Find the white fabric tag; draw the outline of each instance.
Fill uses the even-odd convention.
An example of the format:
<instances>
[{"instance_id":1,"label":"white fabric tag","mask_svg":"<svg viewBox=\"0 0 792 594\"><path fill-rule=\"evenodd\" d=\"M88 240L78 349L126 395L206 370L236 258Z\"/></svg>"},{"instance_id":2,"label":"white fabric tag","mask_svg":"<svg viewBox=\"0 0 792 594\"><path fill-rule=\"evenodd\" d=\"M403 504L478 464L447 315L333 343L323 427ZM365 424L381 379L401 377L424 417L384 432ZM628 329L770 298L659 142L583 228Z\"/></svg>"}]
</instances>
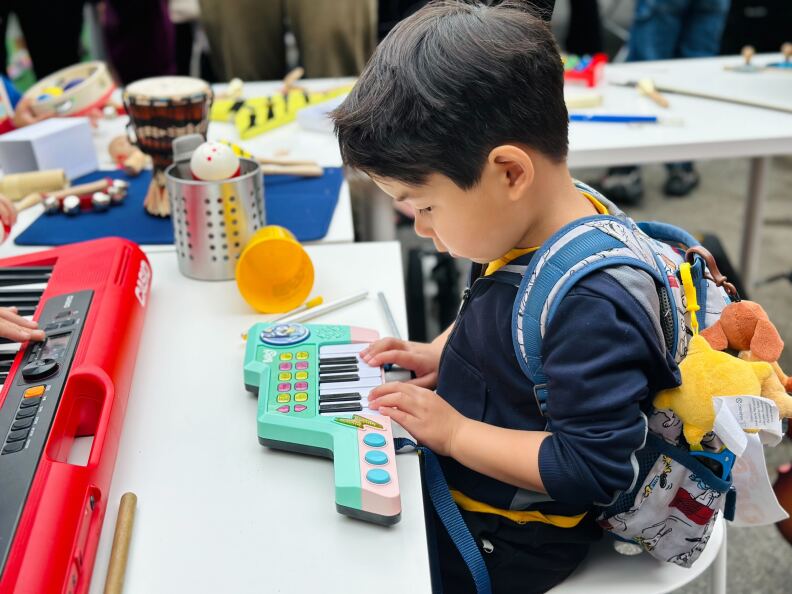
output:
<instances>
[{"instance_id":1,"label":"white fabric tag","mask_svg":"<svg viewBox=\"0 0 792 594\"><path fill-rule=\"evenodd\" d=\"M758 432L761 442L766 445L774 446L778 444L783 437L781 421L778 410L774 402L762 397L745 395L743 396L717 397L713 398L716 417L713 429L715 433L732 452L739 457L745 449L746 443L744 431Z\"/></svg>"},{"instance_id":2,"label":"white fabric tag","mask_svg":"<svg viewBox=\"0 0 792 594\"><path fill-rule=\"evenodd\" d=\"M733 485L737 493L735 517L732 524L736 526L758 526L772 524L790 517L785 510L780 506L771 485L767 471L762 442L758 434L747 434L747 445L742 455L738 457L732 470L733 478Z\"/></svg>"}]
</instances>

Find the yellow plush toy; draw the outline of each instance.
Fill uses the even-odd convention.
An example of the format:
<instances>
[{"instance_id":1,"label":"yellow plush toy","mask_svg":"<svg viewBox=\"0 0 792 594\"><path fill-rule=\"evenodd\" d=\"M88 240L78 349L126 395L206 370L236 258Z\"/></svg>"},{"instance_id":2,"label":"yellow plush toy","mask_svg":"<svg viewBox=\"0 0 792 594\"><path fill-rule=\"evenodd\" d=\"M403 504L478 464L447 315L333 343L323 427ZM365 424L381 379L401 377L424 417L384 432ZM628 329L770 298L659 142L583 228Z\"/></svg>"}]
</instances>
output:
<instances>
[{"instance_id":1,"label":"yellow plush toy","mask_svg":"<svg viewBox=\"0 0 792 594\"><path fill-rule=\"evenodd\" d=\"M714 350L705 337L699 334L696 313L699 309L689 263L684 263L679 268L693 335L689 343L687 354L679 365L682 381L680 386L659 392L653 402L655 409L672 410L682 422L684 435L691 450L702 450L701 442L704 436L713 430L715 415L713 397L760 396L772 400L776 405L782 418L792 417L792 398L788 395L770 363L763 361L754 362L743 360L723 352Z\"/></svg>"},{"instance_id":2,"label":"yellow plush toy","mask_svg":"<svg viewBox=\"0 0 792 594\"><path fill-rule=\"evenodd\" d=\"M726 353L713 350L705 338L698 334L692 336L686 357L679 365L682 378L681 386L658 393L654 401L654 406L659 409L671 409L683 422L683 433L691 450L702 450L701 441L705 434L712 431L715 418L713 398L720 396L736 396L745 395L762 396L775 402L782 418L792 416L792 398L786 392L769 363L744 361Z\"/></svg>"}]
</instances>

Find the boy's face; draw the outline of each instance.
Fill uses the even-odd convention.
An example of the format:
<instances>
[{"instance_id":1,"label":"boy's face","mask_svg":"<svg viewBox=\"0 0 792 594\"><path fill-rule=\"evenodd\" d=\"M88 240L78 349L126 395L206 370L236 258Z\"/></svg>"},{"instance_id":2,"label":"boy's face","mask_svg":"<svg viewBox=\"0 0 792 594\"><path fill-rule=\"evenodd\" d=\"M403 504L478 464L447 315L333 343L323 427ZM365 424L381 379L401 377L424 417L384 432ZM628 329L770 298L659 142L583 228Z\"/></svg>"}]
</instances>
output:
<instances>
[{"instance_id":1,"label":"boy's face","mask_svg":"<svg viewBox=\"0 0 792 594\"><path fill-rule=\"evenodd\" d=\"M520 203L509 196L509 188L505 187L497 172L485 167L480 182L470 190L463 190L449 178L437 173L430 175L425 183L418 187L388 178L373 178L378 187L397 201L408 204L415 213L414 231L420 236L432 239L438 251L449 252L452 256L469 259L481 263L487 263L497 259L514 247L527 247L518 245L526 230L526 218Z\"/></svg>"}]
</instances>

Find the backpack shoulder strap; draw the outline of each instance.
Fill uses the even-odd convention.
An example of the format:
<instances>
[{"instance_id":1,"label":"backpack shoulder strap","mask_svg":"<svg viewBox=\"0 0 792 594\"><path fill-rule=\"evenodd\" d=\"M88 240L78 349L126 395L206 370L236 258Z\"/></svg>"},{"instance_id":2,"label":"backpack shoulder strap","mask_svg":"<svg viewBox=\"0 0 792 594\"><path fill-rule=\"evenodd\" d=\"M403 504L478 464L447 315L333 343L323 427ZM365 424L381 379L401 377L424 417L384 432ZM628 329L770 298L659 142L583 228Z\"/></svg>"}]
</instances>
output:
<instances>
[{"instance_id":1,"label":"backpack shoulder strap","mask_svg":"<svg viewBox=\"0 0 792 594\"><path fill-rule=\"evenodd\" d=\"M639 303L648 309L652 319L657 319L656 329L662 338L662 328L659 322L659 308L653 307L658 301L657 286L664 286L662 270L650 245L635 232L630 220L608 215L597 215L574 221L557 232L535 253L522 278L513 308L512 325L512 339L518 361L523 371L534 382L534 393L541 412L545 414L547 407L547 378L544 372L541 353L544 333L562 299L580 279L597 270L609 268L613 277L629 291L637 296Z\"/></svg>"}]
</instances>

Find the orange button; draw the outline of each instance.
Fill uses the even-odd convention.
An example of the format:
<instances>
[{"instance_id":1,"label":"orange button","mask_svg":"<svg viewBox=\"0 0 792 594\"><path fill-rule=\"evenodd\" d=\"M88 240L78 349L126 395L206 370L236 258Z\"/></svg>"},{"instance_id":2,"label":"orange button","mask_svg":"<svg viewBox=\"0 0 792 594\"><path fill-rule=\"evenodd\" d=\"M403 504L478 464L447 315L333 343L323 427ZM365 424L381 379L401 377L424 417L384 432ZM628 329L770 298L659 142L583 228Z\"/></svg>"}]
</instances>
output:
<instances>
[{"instance_id":1,"label":"orange button","mask_svg":"<svg viewBox=\"0 0 792 594\"><path fill-rule=\"evenodd\" d=\"M45 391L45 385L40 385L29 388L25 391L23 395L25 398L38 397L42 395Z\"/></svg>"}]
</instances>

